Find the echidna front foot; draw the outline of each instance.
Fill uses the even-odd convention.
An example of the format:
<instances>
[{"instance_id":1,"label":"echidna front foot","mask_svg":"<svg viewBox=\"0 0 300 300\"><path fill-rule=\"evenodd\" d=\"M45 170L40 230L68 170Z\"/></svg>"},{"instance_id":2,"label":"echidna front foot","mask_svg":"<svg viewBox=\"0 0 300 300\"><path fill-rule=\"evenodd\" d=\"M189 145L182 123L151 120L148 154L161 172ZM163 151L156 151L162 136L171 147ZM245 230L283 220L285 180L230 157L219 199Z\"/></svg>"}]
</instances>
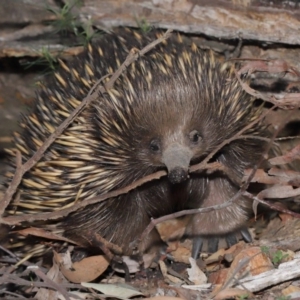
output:
<instances>
[{"instance_id":1,"label":"echidna front foot","mask_svg":"<svg viewBox=\"0 0 300 300\"><path fill-rule=\"evenodd\" d=\"M191 257L195 259L199 258L199 254L202 249L205 242L207 242L207 250L209 253L213 253L217 251L219 246L219 242L222 237L212 237L208 238L208 237L199 236L195 238L194 237L193 241ZM231 233L225 236L224 238L228 248L229 248L234 245L237 244L240 239L240 235L244 241L248 243L252 242L252 237L247 227L243 228L238 232Z\"/></svg>"},{"instance_id":2,"label":"echidna front foot","mask_svg":"<svg viewBox=\"0 0 300 300\"><path fill-rule=\"evenodd\" d=\"M193 241L191 257L195 259L197 259L199 256L201 249L202 251L203 245L206 241L207 243L207 250L209 253L213 253L217 251L218 249L219 242L219 238L217 237L210 237L212 238L202 237L200 236L195 238L194 237Z\"/></svg>"}]
</instances>

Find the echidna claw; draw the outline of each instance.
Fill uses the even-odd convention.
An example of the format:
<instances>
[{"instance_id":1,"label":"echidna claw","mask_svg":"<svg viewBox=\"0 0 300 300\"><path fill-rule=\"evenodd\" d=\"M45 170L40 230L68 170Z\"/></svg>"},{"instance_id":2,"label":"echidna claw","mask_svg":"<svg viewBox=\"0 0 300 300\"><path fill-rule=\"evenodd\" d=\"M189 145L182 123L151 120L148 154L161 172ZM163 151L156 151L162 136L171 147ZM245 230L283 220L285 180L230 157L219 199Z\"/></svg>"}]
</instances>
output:
<instances>
[{"instance_id":1,"label":"echidna claw","mask_svg":"<svg viewBox=\"0 0 300 300\"><path fill-rule=\"evenodd\" d=\"M212 237L214 238L210 238L208 241L208 252L210 253L214 253L218 250L219 238L217 237Z\"/></svg>"},{"instance_id":2,"label":"echidna claw","mask_svg":"<svg viewBox=\"0 0 300 300\"><path fill-rule=\"evenodd\" d=\"M243 238L245 242L249 243L252 242L252 237L248 229L249 228L244 227L246 228L244 228L240 231Z\"/></svg>"},{"instance_id":3,"label":"echidna claw","mask_svg":"<svg viewBox=\"0 0 300 300\"><path fill-rule=\"evenodd\" d=\"M234 233L235 234L230 234L225 237L226 242L228 247L229 248L234 245L237 244L238 240L236 234Z\"/></svg>"},{"instance_id":4,"label":"echidna claw","mask_svg":"<svg viewBox=\"0 0 300 300\"><path fill-rule=\"evenodd\" d=\"M203 239L200 237L198 237L193 240L193 241L191 257L195 259L197 259L199 256L199 254L202 248L203 244Z\"/></svg>"}]
</instances>

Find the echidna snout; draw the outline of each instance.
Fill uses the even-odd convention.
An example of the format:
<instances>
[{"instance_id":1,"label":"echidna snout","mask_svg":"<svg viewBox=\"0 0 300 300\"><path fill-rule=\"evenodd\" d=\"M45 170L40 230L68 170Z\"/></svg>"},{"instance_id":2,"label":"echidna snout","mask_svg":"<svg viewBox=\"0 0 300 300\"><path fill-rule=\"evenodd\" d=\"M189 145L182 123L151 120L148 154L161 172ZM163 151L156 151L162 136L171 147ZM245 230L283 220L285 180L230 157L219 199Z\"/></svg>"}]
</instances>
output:
<instances>
[{"instance_id":1,"label":"echidna snout","mask_svg":"<svg viewBox=\"0 0 300 300\"><path fill-rule=\"evenodd\" d=\"M185 181L188 177L188 170L191 160L193 156L193 152L186 146L181 145L177 143L173 143L163 153L162 157L162 161L168 169L168 177L171 183L176 184Z\"/></svg>"},{"instance_id":2,"label":"echidna snout","mask_svg":"<svg viewBox=\"0 0 300 300\"><path fill-rule=\"evenodd\" d=\"M170 171L168 176L170 181L170 182L174 184L179 183L186 180L188 178L188 174L186 170L182 168L178 167L176 167L171 172Z\"/></svg>"}]
</instances>

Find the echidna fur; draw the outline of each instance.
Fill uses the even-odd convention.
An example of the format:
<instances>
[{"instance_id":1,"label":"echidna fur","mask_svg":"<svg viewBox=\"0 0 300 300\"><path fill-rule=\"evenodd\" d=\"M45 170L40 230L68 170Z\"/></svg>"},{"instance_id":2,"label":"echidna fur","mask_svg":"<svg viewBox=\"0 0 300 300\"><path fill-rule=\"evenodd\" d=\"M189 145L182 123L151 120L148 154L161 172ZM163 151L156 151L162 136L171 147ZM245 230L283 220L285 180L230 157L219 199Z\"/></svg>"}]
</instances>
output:
<instances>
[{"instance_id":1,"label":"echidna fur","mask_svg":"<svg viewBox=\"0 0 300 300\"><path fill-rule=\"evenodd\" d=\"M201 51L194 43L183 43L181 35L174 34L171 38L156 47L127 68L117 81L112 89L101 95L58 137L38 163L25 175L19 188L20 200L8 207L6 214L36 214L62 209L78 201L83 201L130 184L136 180L161 169L168 169L169 177L148 183L124 195L86 207L55 223L54 228L61 230L66 237L85 244L87 233L94 232L122 247L124 254L132 254L131 244L143 231L151 219L185 209L205 207L225 202L235 194L239 187L220 171L212 174L187 174L189 165L199 162L223 142L260 116L260 110L253 105L253 99L243 91L233 72L233 67L222 63L210 52ZM36 93L36 100L31 112L23 117L20 124L22 132L14 134L15 146L21 153L23 164L34 154L43 142L72 111L88 93L95 83L106 74L112 74L120 65L133 47L140 49L162 33L155 31L145 34L124 29L103 37L99 42L89 46L86 51L69 63L61 63L60 70ZM250 205L249 200L242 197L233 206L194 216L187 230L189 236L207 236L223 235L240 229L247 221ZM242 177L244 168L254 166L264 149L262 141L251 138L236 140L225 146L212 160L222 162L238 179ZM265 136L265 127L259 121L242 135ZM150 247L157 234L154 230L145 245L145 249ZM46 221L43 227L48 229L54 225ZM15 150L10 150L11 155L15 156Z\"/></svg>"}]
</instances>

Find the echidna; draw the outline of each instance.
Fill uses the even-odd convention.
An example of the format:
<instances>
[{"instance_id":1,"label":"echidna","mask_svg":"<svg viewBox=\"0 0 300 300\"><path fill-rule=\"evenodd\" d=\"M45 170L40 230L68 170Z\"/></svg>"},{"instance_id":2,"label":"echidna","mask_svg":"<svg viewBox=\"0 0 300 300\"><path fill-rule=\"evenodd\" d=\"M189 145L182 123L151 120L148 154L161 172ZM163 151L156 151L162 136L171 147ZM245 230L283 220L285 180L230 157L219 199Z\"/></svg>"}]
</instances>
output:
<instances>
[{"instance_id":1,"label":"echidna","mask_svg":"<svg viewBox=\"0 0 300 300\"><path fill-rule=\"evenodd\" d=\"M219 145L260 116L260 110L253 105L253 99L243 91L233 72L233 68L220 62L213 54L198 49L194 43L183 43L181 36L174 34L170 39L158 46L129 66L117 81L112 89L103 94L78 117L49 148L42 159L25 175L19 188L20 200L8 207L6 214L34 214L56 210L127 185L138 179L162 169L168 170L168 177L145 184L126 194L87 207L71 214L54 224L66 236L83 244L87 244L86 237L89 232L99 233L103 238L122 247L124 255L133 253L130 245L143 231L151 219L185 209L211 206L229 200L240 188L222 172L189 174L189 166L201 161ZM99 79L108 73L112 74L123 61L133 47L140 49L160 34L155 31L147 35L123 29L104 37L69 64L62 64L61 68L37 94L32 111L21 120L22 133L15 135L16 148L20 151L24 162L33 155L43 142L80 102ZM233 205L224 209L194 216L188 228L188 235L213 237L229 234L242 229L248 216L250 204L247 199L242 198ZM265 128L258 122L242 135L252 135L251 139L235 140L221 149L212 159L223 164L238 178L242 177L244 168L255 165L263 151L263 143L252 136L265 136ZM155 231L146 243L145 249L151 246L157 235Z\"/></svg>"}]
</instances>

